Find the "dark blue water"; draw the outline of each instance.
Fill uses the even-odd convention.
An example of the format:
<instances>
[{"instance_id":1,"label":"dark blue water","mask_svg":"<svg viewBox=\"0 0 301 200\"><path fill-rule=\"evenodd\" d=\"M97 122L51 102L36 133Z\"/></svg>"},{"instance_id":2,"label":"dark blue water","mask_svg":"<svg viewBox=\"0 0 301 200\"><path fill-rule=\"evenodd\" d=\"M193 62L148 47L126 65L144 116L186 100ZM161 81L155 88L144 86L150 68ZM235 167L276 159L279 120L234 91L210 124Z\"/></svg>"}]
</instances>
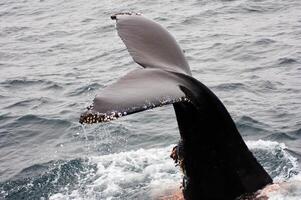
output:
<instances>
[{"instance_id":1,"label":"dark blue water","mask_svg":"<svg viewBox=\"0 0 301 200\"><path fill-rule=\"evenodd\" d=\"M206 1L200 0L176 1L172 0L164 1L88 1L79 0L25 1L11 0L0 2L0 199L152 199L161 194L179 187L181 180L181 174L169 157L170 151L179 138L176 122L172 106L168 106L125 117L107 124L83 127L78 123L79 115L91 103L93 98L103 88L131 70L139 67L132 60L116 32L114 21L110 21L110 14L127 10L139 12L163 25L174 35L184 50L194 76L214 91L227 107L249 147L276 182L287 182L289 186L271 195L271 199L301 199L300 171L301 141L301 2L297 0L244 0L228 1L222 0Z\"/></svg>"}]
</instances>

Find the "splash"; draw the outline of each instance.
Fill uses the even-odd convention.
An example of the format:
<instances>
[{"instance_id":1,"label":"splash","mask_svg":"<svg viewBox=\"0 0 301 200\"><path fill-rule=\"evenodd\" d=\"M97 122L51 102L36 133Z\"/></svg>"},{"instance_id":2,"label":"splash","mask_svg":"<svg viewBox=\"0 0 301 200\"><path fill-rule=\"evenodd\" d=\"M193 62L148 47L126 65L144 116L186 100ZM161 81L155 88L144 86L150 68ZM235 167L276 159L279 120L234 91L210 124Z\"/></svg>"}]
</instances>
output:
<instances>
[{"instance_id":1,"label":"splash","mask_svg":"<svg viewBox=\"0 0 301 200\"><path fill-rule=\"evenodd\" d=\"M170 152L174 145L161 148L141 149L99 156L90 156L89 162L94 163L97 167L94 178L87 182L84 189L80 188L72 190L67 193L56 193L51 196L49 200L75 199L79 200L96 199L155 199L164 195L168 195L180 188L182 176L179 168L175 166L172 160L169 156ZM301 175L296 175L299 171L299 167L296 158L291 155L284 144L276 142L259 140L257 141L248 141L247 144L259 161L273 178L275 182L279 182L284 185L282 189L269 193L270 200L277 200L282 198L290 193L290 200L294 200L300 198L300 187Z\"/></svg>"},{"instance_id":2,"label":"splash","mask_svg":"<svg viewBox=\"0 0 301 200\"><path fill-rule=\"evenodd\" d=\"M300 170L298 164L297 158L293 157L287 150L287 146L283 143L279 143L274 141L269 141L260 140L256 141L248 141L247 144L250 149L258 160L269 173L272 177L275 182L281 182L286 181L292 177L298 174Z\"/></svg>"},{"instance_id":3,"label":"splash","mask_svg":"<svg viewBox=\"0 0 301 200\"><path fill-rule=\"evenodd\" d=\"M269 186L262 191L264 193L266 193L266 195L269 199L270 200L299 200L301 195L301 174L299 174L290 179L289 181L276 184Z\"/></svg>"},{"instance_id":4,"label":"splash","mask_svg":"<svg viewBox=\"0 0 301 200\"><path fill-rule=\"evenodd\" d=\"M77 189L69 192L68 194L60 193L53 194L50 198L51 200L72 199L133 199L153 199L160 196L167 191L174 191L180 187L181 175L178 169L174 164L172 160L169 156L172 146L162 148L144 149L138 149L138 150L100 156L94 156L90 157L90 162L96 163L97 169L94 180L89 184L87 184L85 190Z\"/></svg>"},{"instance_id":5,"label":"splash","mask_svg":"<svg viewBox=\"0 0 301 200\"><path fill-rule=\"evenodd\" d=\"M255 155L258 160L273 178L275 184L267 187L261 191L260 195L266 196L271 200L299 200L301 195L301 179L300 168L298 164L297 158L293 157L288 151L287 147L284 143L280 143L273 141L269 141L260 140L256 141L248 141L247 144L250 149Z\"/></svg>"}]
</instances>

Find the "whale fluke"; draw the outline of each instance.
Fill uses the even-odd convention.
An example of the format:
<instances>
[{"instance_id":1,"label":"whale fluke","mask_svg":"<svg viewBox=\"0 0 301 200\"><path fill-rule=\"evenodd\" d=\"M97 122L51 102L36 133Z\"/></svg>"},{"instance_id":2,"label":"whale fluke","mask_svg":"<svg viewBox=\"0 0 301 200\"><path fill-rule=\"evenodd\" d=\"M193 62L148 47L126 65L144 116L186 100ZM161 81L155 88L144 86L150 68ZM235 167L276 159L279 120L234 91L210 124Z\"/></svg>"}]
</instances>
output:
<instances>
[{"instance_id":1,"label":"whale fluke","mask_svg":"<svg viewBox=\"0 0 301 200\"><path fill-rule=\"evenodd\" d=\"M106 122L126 115L145 110L164 105L182 101L189 101L176 83L180 81L176 74L170 73L166 71L155 69L138 69L127 74L115 83L107 87L99 94L95 98L92 106L88 107L88 110L80 117L80 122L89 124L99 122Z\"/></svg>"},{"instance_id":2,"label":"whale fluke","mask_svg":"<svg viewBox=\"0 0 301 200\"><path fill-rule=\"evenodd\" d=\"M189 66L181 49L176 41L169 32L160 25L151 20L144 17L139 14L131 13L126 13L124 14L114 15L113 19L116 19L117 30L119 35L126 46L130 54L136 62L140 65L145 68L157 68L167 70L181 72L179 73L191 74Z\"/></svg>"},{"instance_id":3,"label":"whale fluke","mask_svg":"<svg viewBox=\"0 0 301 200\"><path fill-rule=\"evenodd\" d=\"M137 14L131 13L120 13L110 17L117 22L118 33L122 39L134 60L144 68L129 73L113 84L103 89L101 93L96 96L92 105L80 117L80 123L92 123L105 122L116 119L122 116L168 104L173 104L178 124L181 140L178 150L182 153L172 156L178 159L184 172L183 187L183 195L186 200L205 200L218 199L229 200L238 198L242 195L254 193L268 184L272 183L272 179L257 161L244 142L227 110L215 94L203 84L191 76L189 66L179 46L171 35L166 30L156 23Z\"/></svg>"}]
</instances>

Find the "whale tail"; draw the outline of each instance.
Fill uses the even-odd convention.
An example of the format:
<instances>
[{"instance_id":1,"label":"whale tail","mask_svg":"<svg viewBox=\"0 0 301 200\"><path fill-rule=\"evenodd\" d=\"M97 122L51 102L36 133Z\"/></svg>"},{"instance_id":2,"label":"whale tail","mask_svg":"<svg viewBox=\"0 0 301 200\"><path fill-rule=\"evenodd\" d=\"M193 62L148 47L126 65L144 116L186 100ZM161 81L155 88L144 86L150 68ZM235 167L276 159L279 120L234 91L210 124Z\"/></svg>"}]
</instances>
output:
<instances>
[{"instance_id":1,"label":"whale tail","mask_svg":"<svg viewBox=\"0 0 301 200\"><path fill-rule=\"evenodd\" d=\"M184 172L183 191L185 199L233 199L245 193L252 193L272 182L270 177L254 157L245 144L228 112L222 103L207 87L192 77L189 67L182 50L171 35L160 25L139 15L130 13L120 13L111 17L116 20L118 33L122 39L134 60L144 68L132 71L113 84L107 87L95 97L93 104L80 117L80 123L94 123L111 121L126 115L169 104L173 104L181 136L182 167Z\"/></svg>"}]
</instances>

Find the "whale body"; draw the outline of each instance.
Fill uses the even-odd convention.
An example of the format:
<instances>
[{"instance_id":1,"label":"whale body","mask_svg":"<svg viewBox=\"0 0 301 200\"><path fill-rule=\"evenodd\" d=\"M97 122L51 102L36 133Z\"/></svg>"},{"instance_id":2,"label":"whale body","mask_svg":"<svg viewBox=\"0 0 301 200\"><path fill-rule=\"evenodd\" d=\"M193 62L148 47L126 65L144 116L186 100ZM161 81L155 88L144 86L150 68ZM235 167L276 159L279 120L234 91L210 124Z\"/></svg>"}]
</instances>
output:
<instances>
[{"instance_id":1,"label":"whale body","mask_svg":"<svg viewBox=\"0 0 301 200\"><path fill-rule=\"evenodd\" d=\"M183 197L188 200L201 200L217 199L226 200L235 199L253 193L267 185L272 183L272 179L259 163L247 147L236 127L233 120L223 104L211 90L192 76L188 63L180 47L168 31L155 22L135 13L119 13L111 17L116 23L118 33L135 62L143 67L130 72L111 85L103 89L95 98L92 105L80 116L80 123L92 124L111 121L123 116L169 104L173 104L180 133L181 141L176 152L178 161L184 173L183 184Z\"/></svg>"}]
</instances>

